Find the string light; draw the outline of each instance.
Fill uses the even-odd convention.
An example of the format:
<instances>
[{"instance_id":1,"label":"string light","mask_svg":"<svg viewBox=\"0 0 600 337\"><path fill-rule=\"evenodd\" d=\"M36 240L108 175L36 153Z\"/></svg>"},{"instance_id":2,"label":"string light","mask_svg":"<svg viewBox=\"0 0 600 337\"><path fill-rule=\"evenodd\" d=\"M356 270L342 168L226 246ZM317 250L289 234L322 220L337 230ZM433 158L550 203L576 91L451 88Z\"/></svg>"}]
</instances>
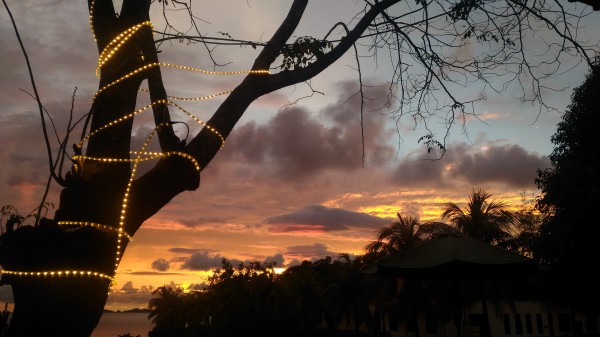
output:
<instances>
[{"instance_id":1,"label":"string light","mask_svg":"<svg viewBox=\"0 0 600 337\"><path fill-rule=\"evenodd\" d=\"M106 124L91 132L80 141L77 145L78 149L82 149L84 143L92 137L98 133L106 129L124 121L133 118L134 116L143 112L154 106L163 104L168 105L175 107L187 115L199 124L209 129L213 133L219 137L221 141L221 147L224 147L225 140L223 136L213 127L198 118L184 108L177 104L171 101L164 99L159 99L133 112L123 116ZM125 161L125 159L113 158L101 158L100 160L109 162L112 161L117 162L121 161ZM81 156L76 156L73 158L81 158Z\"/></svg>"},{"instance_id":2,"label":"string light","mask_svg":"<svg viewBox=\"0 0 600 337\"><path fill-rule=\"evenodd\" d=\"M122 253L121 252L121 239L123 231L125 224L126 214L126 210L128 202L130 192L137 169L140 159L146 148L149 144L151 140L161 127L169 126L169 123L161 123L156 126L152 132L146 139L141 148L141 150L134 161L129 180L126 187L122 203L121 214L119 219L117 245L115 261L115 275L119 264Z\"/></svg>"},{"instance_id":3,"label":"string light","mask_svg":"<svg viewBox=\"0 0 600 337\"><path fill-rule=\"evenodd\" d=\"M190 71L202 73L209 75L229 75L252 74L270 74L270 70L255 70L233 71L224 72L212 71L202 70L204 69L190 67L177 65L169 63L159 62L149 63L136 69L125 75L109 83L102 87L97 91L93 97L94 101L100 93L113 86L137 74L152 68L162 66L168 67L172 67L177 69Z\"/></svg>"},{"instance_id":4,"label":"string light","mask_svg":"<svg viewBox=\"0 0 600 337\"><path fill-rule=\"evenodd\" d=\"M153 29L152 21L145 21L131 27L119 34L112 40L108 44L102 51L99 56L98 61L98 65L96 69L96 76L100 78L100 70L103 65L106 64L131 37L142 28L146 26Z\"/></svg>"},{"instance_id":5,"label":"string light","mask_svg":"<svg viewBox=\"0 0 600 337\"><path fill-rule=\"evenodd\" d=\"M93 14L95 2L96 1L92 0L90 6L89 17L89 21L92 34L94 41L97 41L94 28L94 18Z\"/></svg>"},{"instance_id":6,"label":"string light","mask_svg":"<svg viewBox=\"0 0 600 337\"><path fill-rule=\"evenodd\" d=\"M167 96L167 97L174 100L191 101L199 101L211 99L220 96L228 94L232 92L232 90L227 90L229 91L220 92L218 93L205 96L197 97L187 97ZM147 89L141 87L140 91L148 93L151 92Z\"/></svg>"},{"instance_id":7,"label":"string light","mask_svg":"<svg viewBox=\"0 0 600 337\"><path fill-rule=\"evenodd\" d=\"M89 277L105 279L109 280L113 285L116 284L114 277L107 275L103 273L91 271L63 270L35 271L37 272L27 271L22 271L0 270L0 274L10 275L24 277L42 277L46 278L65 277Z\"/></svg>"},{"instance_id":8,"label":"string light","mask_svg":"<svg viewBox=\"0 0 600 337\"><path fill-rule=\"evenodd\" d=\"M64 276L77 277L93 277L110 280L112 286L116 284L115 276L122 254L122 238L126 237L131 242L132 238L125 230L127 210L131 189L139 164L143 161L177 156L187 159L192 163L197 171L201 171L200 165L192 155L181 151L157 152L145 152L151 141L161 127L170 127L171 123L165 122L157 125L152 132L146 139L139 151L129 151L136 158L113 158L78 155L73 156L75 172L79 171L85 161L97 161L107 163L132 163L131 173L123 197L119 219L117 227L90 222L80 221L59 221L58 224L62 226L73 226L90 227L102 230L116 232L117 236L114 270L112 277L101 272L68 270L60 271L20 271L0 270L0 274L24 277L33 277L56 278ZM271 74L269 70L219 71L212 71L162 62L155 62L146 64L100 88L93 96L92 101L95 101L99 94L129 78L144 71L157 67L167 67L211 75ZM78 143L77 147L81 150L85 142L100 132L132 118L156 105L169 105L178 109L202 126L207 128L220 139L223 148L225 140L218 130L204 122L179 105L168 99L159 99L137 110L108 123L91 132ZM100 53L96 70L96 74L99 78L102 67L107 64L122 47L141 29L145 27L153 28L151 21L145 21L128 28L112 39ZM183 97L167 96L169 99L187 101L202 101L231 93L232 90L222 92L205 96L187 98ZM94 26L94 12L95 0L90 2L89 23L94 40L97 41ZM145 92L150 92L146 89L140 89Z\"/></svg>"},{"instance_id":9,"label":"string light","mask_svg":"<svg viewBox=\"0 0 600 337\"><path fill-rule=\"evenodd\" d=\"M118 232L118 229L115 228L110 226L91 222L75 221L60 221L59 220L58 225L63 226L74 226L91 227L107 231L111 231ZM129 241L133 241L133 239L128 233L124 232L123 232L126 237L127 237Z\"/></svg>"}]
</instances>

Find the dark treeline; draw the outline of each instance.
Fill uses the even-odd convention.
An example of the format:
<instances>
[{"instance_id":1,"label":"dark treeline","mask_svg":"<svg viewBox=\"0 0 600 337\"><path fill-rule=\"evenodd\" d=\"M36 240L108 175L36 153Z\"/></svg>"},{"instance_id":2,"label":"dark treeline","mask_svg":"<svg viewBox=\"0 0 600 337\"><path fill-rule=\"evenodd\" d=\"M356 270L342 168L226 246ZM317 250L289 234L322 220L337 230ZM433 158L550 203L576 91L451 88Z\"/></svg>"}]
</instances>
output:
<instances>
[{"instance_id":1,"label":"dark treeline","mask_svg":"<svg viewBox=\"0 0 600 337\"><path fill-rule=\"evenodd\" d=\"M369 305L373 299L389 298L393 289L388 281L361 273L361 268L365 263L364 256L351 259L347 254L335 259L328 257L313 262L305 261L298 265L290 267L280 274L275 273L273 264L264 264L257 262L235 266L223 259L222 268L216 269L203 290L185 293L180 289L161 287L154 293L158 296L150 301L151 315L155 328L150 332L150 337L209 336L332 336L341 320L350 318L357 333L362 324L371 327L373 323Z\"/></svg>"}]
</instances>

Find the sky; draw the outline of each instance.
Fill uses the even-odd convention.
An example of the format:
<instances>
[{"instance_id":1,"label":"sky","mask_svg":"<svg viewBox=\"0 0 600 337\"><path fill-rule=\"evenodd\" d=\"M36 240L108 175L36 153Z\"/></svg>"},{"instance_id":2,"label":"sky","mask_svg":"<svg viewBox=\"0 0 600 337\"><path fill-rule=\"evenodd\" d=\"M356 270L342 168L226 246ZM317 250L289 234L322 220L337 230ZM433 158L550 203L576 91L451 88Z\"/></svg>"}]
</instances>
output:
<instances>
[{"instance_id":1,"label":"sky","mask_svg":"<svg viewBox=\"0 0 600 337\"><path fill-rule=\"evenodd\" d=\"M550 139L574 89L584 80L585 67L564 61L567 70L550 83L563 92L544 91L545 98L556 110L540 112L540 107L519 101L519 88L510 86L501 96L478 84L454 89L465 97L485 94L488 99L473 106L478 118L470 118L450 131L445 156L434 161L417 139L425 134L422 128L413 129L409 119L396 124L385 109L390 68L383 61L376 64L366 57L363 61L366 103L362 130L359 110L358 83L354 54L350 53L309 83L318 93L307 99L310 87L305 83L266 95L253 103L228 139L224 148L203 172L199 190L183 193L143 225L127 248L116 276L117 283L109 297L107 309L145 307L153 289L162 285L181 286L187 289L199 288L211 270L220 266L223 257L236 262L251 261L276 262L279 268L340 253L362 254L365 245L376 238L374 232L394 219L397 212L427 220L438 220L444 202L465 203L470 192L481 188L518 208L523 194L530 198L538 193L534 181L537 170L549 167ZM10 4L32 64L40 96L60 135L64 135L75 87L74 116L79 117L88 111L98 83L94 73L98 55L90 32L86 4L53 0L42 5L35 1L25 0ZM32 92L25 63L5 9L0 10L0 120L2 127L0 134L0 205L13 205L25 215L39 204L48 175L47 160L36 103L26 92ZM289 9L290 0L237 1L224 10L218 0L194 3L203 33L216 36L223 32L237 38L267 41ZM295 36L323 36L336 21L347 22L362 8L350 0L312 1ZM176 96L201 96L233 88L243 77L214 77L164 70L166 91ZM201 46L175 43L161 46L161 61L208 69L213 66ZM244 70L250 66L257 52L245 47L218 48L213 52L219 63L230 63L224 70ZM207 120L220 101L216 100L189 106L198 117ZM583 36L600 28L597 13L580 22ZM144 137L149 129L147 119L140 117L135 123L134 138ZM59 187L54 183L47 200L58 206ZM0 301L10 301L10 288L1 286ZM364 130L365 161L363 166L361 135ZM160 25L160 13L154 10L152 18ZM139 106L146 100L141 92ZM443 132L436 124L433 130ZM52 137L55 152L57 143Z\"/></svg>"}]
</instances>

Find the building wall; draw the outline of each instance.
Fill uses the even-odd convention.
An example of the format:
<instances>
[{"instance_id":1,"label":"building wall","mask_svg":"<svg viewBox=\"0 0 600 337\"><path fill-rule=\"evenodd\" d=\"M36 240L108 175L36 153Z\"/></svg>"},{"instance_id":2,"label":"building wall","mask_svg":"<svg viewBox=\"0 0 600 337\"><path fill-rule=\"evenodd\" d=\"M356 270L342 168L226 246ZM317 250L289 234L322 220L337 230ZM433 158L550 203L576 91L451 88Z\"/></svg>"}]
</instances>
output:
<instances>
[{"instance_id":1,"label":"building wall","mask_svg":"<svg viewBox=\"0 0 600 337\"><path fill-rule=\"evenodd\" d=\"M496 312L497 305L488 302L488 308L491 337L532 337L577 336L589 333L585 316L580 313L573 313L565 308L549 307L538 302L528 301L509 302L499 303L503 311ZM410 324L407 319L390 309L381 313L380 319L379 330L381 336L398 337L417 337L416 329L418 325L419 337L457 337L457 330L453 321L446 322L436 321L432 317L418 316L417 325ZM481 303L475 303L463 311L463 321L461 325L462 337L479 337L481 320L483 311ZM597 314L595 325L600 319ZM595 327L597 332L599 327Z\"/></svg>"}]
</instances>

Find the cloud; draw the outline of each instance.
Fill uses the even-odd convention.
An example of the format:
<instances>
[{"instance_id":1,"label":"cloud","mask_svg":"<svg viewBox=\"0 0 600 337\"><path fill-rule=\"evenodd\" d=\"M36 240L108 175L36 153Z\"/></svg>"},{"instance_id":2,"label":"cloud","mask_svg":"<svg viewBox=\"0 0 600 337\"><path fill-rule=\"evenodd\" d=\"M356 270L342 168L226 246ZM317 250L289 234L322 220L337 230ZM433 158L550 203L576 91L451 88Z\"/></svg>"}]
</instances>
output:
<instances>
[{"instance_id":1,"label":"cloud","mask_svg":"<svg viewBox=\"0 0 600 337\"><path fill-rule=\"evenodd\" d=\"M516 188L527 187L533 185L536 171L550 166L549 159L545 156L540 156L535 153L528 152L523 148L518 145L507 145L505 146L491 146L483 151L467 156L462 157L461 159L453 169L453 172L464 176L467 181L475 185L488 182L500 182Z\"/></svg>"},{"instance_id":2,"label":"cloud","mask_svg":"<svg viewBox=\"0 0 600 337\"><path fill-rule=\"evenodd\" d=\"M200 291L205 289L208 287L207 283L202 282L204 283L194 283L190 284L187 288L187 290L194 291Z\"/></svg>"},{"instance_id":3,"label":"cloud","mask_svg":"<svg viewBox=\"0 0 600 337\"><path fill-rule=\"evenodd\" d=\"M219 268L222 266L222 262L225 258L230 261L232 265L238 265L241 261L234 259L228 259L220 254L216 253L212 254L209 251L203 250L194 253L188 258L185 260L181 266L182 269L197 270L203 270L207 271L215 268Z\"/></svg>"},{"instance_id":4,"label":"cloud","mask_svg":"<svg viewBox=\"0 0 600 337\"><path fill-rule=\"evenodd\" d=\"M267 256L263 261L263 263L270 263L274 262L276 266L281 267L285 265L284 262L285 262L283 254L279 253L276 254L272 256Z\"/></svg>"},{"instance_id":5,"label":"cloud","mask_svg":"<svg viewBox=\"0 0 600 337\"><path fill-rule=\"evenodd\" d=\"M217 217L196 217L198 218L194 218L188 219L182 218L178 220L179 223L187 227L193 228L196 227L209 224L221 224L226 223L226 219Z\"/></svg>"},{"instance_id":6,"label":"cloud","mask_svg":"<svg viewBox=\"0 0 600 337\"><path fill-rule=\"evenodd\" d=\"M346 210L338 208L330 208L320 205L309 205L298 211L267 218L264 222L270 225L269 228L270 232L278 233L300 231L334 231L347 230L351 227L364 227L375 228L386 224L387 220L374 216L363 213Z\"/></svg>"},{"instance_id":7,"label":"cloud","mask_svg":"<svg viewBox=\"0 0 600 337\"><path fill-rule=\"evenodd\" d=\"M111 291L108 296L107 305L108 308L119 309L146 308L150 299L154 296L152 294L154 287L150 286L141 286L140 288L136 288L132 282L128 280L120 289Z\"/></svg>"},{"instance_id":8,"label":"cloud","mask_svg":"<svg viewBox=\"0 0 600 337\"><path fill-rule=\"evenodd\" d=\"M241 161L251 164L259 164L268 168L266 172L277 178L291 182L301 180L327 170L351 172L362 167L362 147L363 137L367 149L365 161L372 164L382 163L393 156L394 150L388 143L392 134L385 123L387 119L372 110L382 102L387 93L384 87L371 87L366 94L374 99L369 100L361 121L359 96L351 96L358 91L355 83L344 82L339 85L340 90L337 102L326 107L316 114L301 106L291 106L284 109L265 124L250 122L238 127L228 139L228 145L223 152L223 157L237 162Z\"/></svg>"},{"instance_id":9,"label":"cloud","mask_svg":"<svg viewBox=\"0 0 600 337\"><path fill-rule=\"evenodd\" d=\"M152 269L162 272L167 271L170 267L170 262L167 260L163 258L159 258L155 260L151 263L151 265Z\"/></svg>"},{"instance_id":10,"label":"cloud","mask_svg":"<svg viewBox=\"0 0 600 337\"><path fill-rule=\"evenodd\" d=\"M168 251L173 253L180 254L192 254L197 252L201 250L200 249L190 248L185 248L175 247L173 248L169 248Z\"/></svg>"},{"instance_id":11,"label":"cloud","mask_svg":"<svg viewBox=\"0 0 600 337\"><path fill-rule=\"evenodd\" d=\"M322 258L326 256L335 256L339 253L331 252L327 245L319 243L315 243L311 245L303 245L291 246L287 247L284 253L286 256L290 256L295 258L289 263L293 265L294 260L298 260L308 258Z\"/></svg>"},{"instance_id":12,"label":"cloud","mask_svg":"<svg viewBox=\"0 0 600 337\"><path fill-rule=\"evenodd\" d=\"M426 160L424 153L413 153L402 160L396 167L391 176L392 183L408 187L427 187L446 188L465 183L469 185L498 184L511 188L525 189L532 188L537 169L547 168L550 164L547 156L540 155L534 152L529 152L517 144L494 145L477 145L473 146L463 143L450 145L445 155L439 160Z\"/></svg>"}]
</instances>

